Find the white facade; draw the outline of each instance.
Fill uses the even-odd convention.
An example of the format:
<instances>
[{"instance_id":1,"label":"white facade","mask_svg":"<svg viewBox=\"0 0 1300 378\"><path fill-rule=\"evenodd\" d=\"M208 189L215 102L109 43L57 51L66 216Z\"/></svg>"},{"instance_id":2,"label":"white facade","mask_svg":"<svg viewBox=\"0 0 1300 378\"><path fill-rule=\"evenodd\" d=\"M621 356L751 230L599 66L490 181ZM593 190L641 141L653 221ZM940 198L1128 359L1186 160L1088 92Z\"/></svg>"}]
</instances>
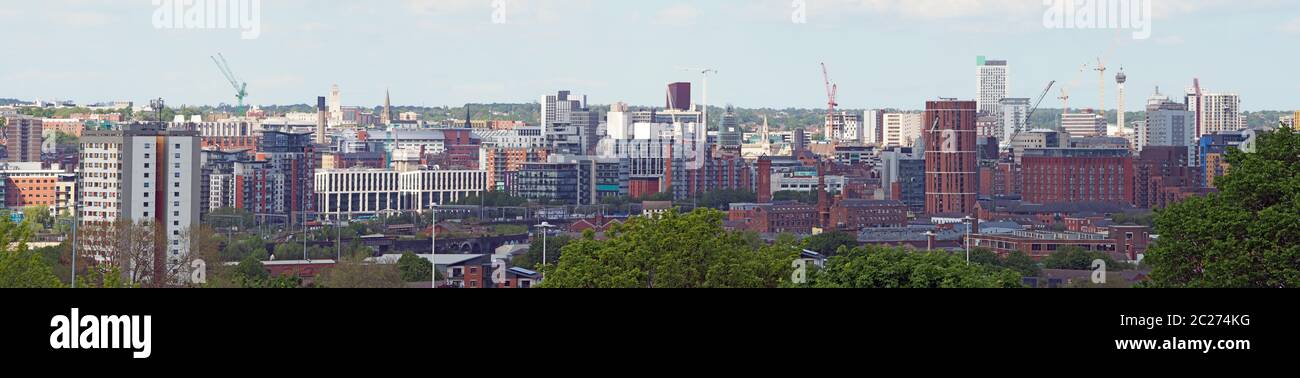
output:
<instances>
[{"instance_id":1,"label":"white facade","mask_svg":"<svg viewBox=\"0 0 1300 378\"><path fill-rule=\"evenodd\" d=\"M1200 117L1199 136L1238 131L1246 127L1245 119L1241 111L1241 101L1239 95L1232 93L1213 93L1203 92L1199 104L1194 93L1189 93L1186 103L1189 111L1196 113Z\"/></svg>"},{"instance_id":2,"label":"white facade","mask_svg":"<svg viewBox=\"0 0 1300 378\"><path fill-rule=\"evenodd\" d=\"M1072 137L1076 138L1081 137L1104 136L1106 132L1106 120L1101 115L1094 113L1071 113L1062 115L1062 129Z\"/></svg>"},{"instance_id":3,"label":"white facade","mask_svg":"<svg viewBox=\"0 0 1300 378\"><path fill-rule=\"evenodd\" d=\"M884 146L893 146L914 147L916 141L921 135L921 125L923 122L923 114L919 113L886 113L883 118L884 136Z\"/></svg>"},{"instance_id":4,"label":"white facade","mask_svg":"<svg viewBox=\"0 0 1300 378\"><path fill-rule=\"evenodd\" d=\"M315 185L320 210L323 215L337 219L352 215L375 215L386 212L426 211L434 204L447 204L474 195L480 195L486 187L487 171L422 171L400 172L393 170L365 169L347 169L343 170L318 170L315 174Z\"/></svg>"},{"instance_id":5,"label":"white facade","mask_svg":"<svg viewBox=\"0 0 1300 378\"><path fill-rule=\"evenodd\" d=\"M201 186L200 151L200 137L194 131L165 131L151 125L128 125L126 131L88 131L81 140L82 152L81 168L83 187L81 220L83 224L112 222L119 220L160 224L167 237L166 246L161 249L168 255L168 264L178 264L181 257L189 254L185 235L188 230L200 224L200 200Z\"/></svg>"},{"instance_id":6,"label":"white facade","mask_svg":"<svg viewBox=\"0 0 1300 378\"><path fill-rule=\"evenodd\" d=\"M1001 148L1005 149L1009 147L1011 141L1015 135L1021 132L1028 131L1029 127L1029 123L1030 99L1026 98L1005 98L1000 103L1000 116L998 120L998 126L1000 129L997 135Z\"/></svg>"},{"instance_id":7,"label":"white facade","mask_svg":"<svg viewBox=\"0 0 1300 378\"><path fill-rule=\"evenodd\" d=\"M1008 96L1010 84L1009 79L1009 66L1005 60L987 60L983 57L979 57L977 63L977 90L976 99L978 112L989 115L996 114L1000 101Z\"/></svg>"}]
</instances>

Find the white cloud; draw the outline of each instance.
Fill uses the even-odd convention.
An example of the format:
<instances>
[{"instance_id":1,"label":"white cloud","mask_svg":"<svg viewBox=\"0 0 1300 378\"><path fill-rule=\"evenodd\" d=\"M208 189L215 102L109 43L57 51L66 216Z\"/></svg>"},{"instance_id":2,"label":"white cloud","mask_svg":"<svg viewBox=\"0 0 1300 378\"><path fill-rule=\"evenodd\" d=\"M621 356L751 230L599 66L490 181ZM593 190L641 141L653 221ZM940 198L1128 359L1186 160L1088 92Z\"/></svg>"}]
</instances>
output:
<instances>
[{"instance_id":1,"label":"white cloud","mask_svg":"<svg viewBox=\"0 0 1300 378\"><path fill-rule=\"evenodd\" d=\"M1279 30L1286 33L1296 34L1300 34L1300 17L1295 17L1289 21L1279 26Z\"/></svg>"}]
</instances>

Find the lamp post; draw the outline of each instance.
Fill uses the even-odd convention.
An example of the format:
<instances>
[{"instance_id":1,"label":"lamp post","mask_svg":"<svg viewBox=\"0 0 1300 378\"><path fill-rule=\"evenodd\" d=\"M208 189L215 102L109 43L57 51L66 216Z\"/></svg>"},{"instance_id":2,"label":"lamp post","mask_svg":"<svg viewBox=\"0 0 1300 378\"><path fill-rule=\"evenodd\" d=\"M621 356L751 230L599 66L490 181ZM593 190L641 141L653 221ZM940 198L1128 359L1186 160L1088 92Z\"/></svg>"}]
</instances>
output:
<instances>
[{"instance_id":1,"label":"lamp post","mask_svg":"<svg viewBox=\"0 0 1300 378\"><path fill-rule=\"evenodd\" d=\"M543 238L542 260L541 261L540 266L544 267L547 263L547 245L548 229L556 227L545 221L535 226L541 230Z\"/></svg>"},{"instance_id":2,"label":"lamp post","mask_svg":"<svg viewBox=\"0 0 1300 378\"><path fill-rule=\"evenodd\" d=\"M966 238L965 242L966 254L966 263L969 267L971 260L971 248L970 244L971 234L974 223L974 219L969 216L963 217L963 223L967 224L966 225Z\"/></svg>"},{"instance_id":3,"label":"lamp post","mask_svg":"<svg viewBox=\"0 0 1300 378\"><path fill-rule=\"evenodd\" d=\"M431 206L431 258L430 258L433 268L431 273L432 281L432 287L437 289L436 282L437 284L436 275L436 258L437 214L439 204L433 203Z\"/></svg>"}]
</instances>

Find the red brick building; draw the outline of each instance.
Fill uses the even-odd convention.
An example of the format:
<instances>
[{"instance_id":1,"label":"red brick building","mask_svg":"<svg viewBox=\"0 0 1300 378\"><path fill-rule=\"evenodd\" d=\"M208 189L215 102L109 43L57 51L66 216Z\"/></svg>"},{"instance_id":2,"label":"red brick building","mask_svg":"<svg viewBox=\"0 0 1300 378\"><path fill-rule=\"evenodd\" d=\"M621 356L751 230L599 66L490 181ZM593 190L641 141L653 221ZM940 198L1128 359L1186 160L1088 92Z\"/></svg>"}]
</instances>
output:
<instances>
[{"instance_id":1,"label":"red brick building","mask_svg":"<svg viewBox=\"0 0 1300 378\"><path fill-rule=\"evenodd\" d=\"M1089 149L1059 148L1055 149L1025 149L1023 160L1023 200L1034 203L1092 202L1132 204L1134 200L1134 162L1127 149Z\"/></svg>"},{"instance_id":2,"label":"red brick building","mask_svg":"<svg viewBox=\"0 0 1300 378\"><path fill-rule=\"evenodd\" d=\"M922 127L922 133L926 147L925 158L926 212L932 214L948 213L969 214L973 212L977 199L978 183L977 166L978 160L976 118L976 101L965 101L945 100L927 102Z\"/></svg>"},{"instance_id":3,"label":"red brick building","mask_svg":"<svg viewBox=\"0 0 1300 378\"><path fill-rule=\"evenodd\" d=\"M1150 209L1164 208L1176 202L1199 193L1200 169L1187 166L1187 146L1146 146L1134 164L1135 174L1135 198L1134 205L1139 208Z\"/></svg>"},{"instance_id":4,"label":"red brick building","mask_svg":"<svg viewBox=\"0 0 1300 378\"><path fill-rule=\"evenodd\" d=\"M853 200L838 200L831 209L831 221L830 228L847 231L857 231L868 228L903 227L908 223L908 207L900 201L886 200Z\"/></svg>"},{"instance_id":5,"label":"red brick building","mask_svg":"<svg viewBox=\"0 0 1300 378\"><path fill-rule=\"evenodd\" d=\"M758 161L757 178L756 176L757 188L757 202L762 203L768 203L772 202L772 193L771 189L772 163L771 159L767 157L760 157Z\"/></svg>"},{"instance_id":6,"label":"red brick building","mask_svg":"<svg viewBox=\"0 0 1300 378\"><path fill-rule=\"evenodd\" d=\"M760 233L777 233L810 234L814 228L819 227L818 220L818 212L816 206L793 202L783 202L770 204L733 204L728 218L733 221L741 221L744 229Z\"/></svg>"}]
</instances>

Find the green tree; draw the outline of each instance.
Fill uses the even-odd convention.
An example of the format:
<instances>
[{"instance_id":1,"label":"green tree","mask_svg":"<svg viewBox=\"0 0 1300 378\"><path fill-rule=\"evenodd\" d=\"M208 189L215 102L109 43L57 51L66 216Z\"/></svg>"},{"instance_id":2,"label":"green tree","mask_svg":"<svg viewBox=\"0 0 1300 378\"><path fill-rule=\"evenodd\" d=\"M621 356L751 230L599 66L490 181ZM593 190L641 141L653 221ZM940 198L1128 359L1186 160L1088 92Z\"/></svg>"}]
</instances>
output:
<instances>
[{"instance_id":1,"label":"green tree","mask_svg":"<svg viewBox=\"0 0 1300 378\"><path fill-rule=\"evenodd\" d=\"M529 250L524 254L516 256L512 259L512 265L532 270L536 270L542 259L543 240L540 236L530 243ZM548 237L546 241L546 264L553 266L559 263L564 247L573 241L573 237L566 235L561 235L553 237Z\"/></svg>"},{"instance_id":2,"label":"green tree","mask_svg":"<svg viewBox=\"0 0 1300 378\"><path fill-rule=\"evenodd\" d=\"M1107 254L1103 252L1088 251L1078 247L1072 246L1059 249L1043 259L1043 265L1048 269L1081 270L1091 270L1094 260L1101 260L1105 262L1108 269L1115 269L1124 267Z\"/></svg>"},{"instance_id":3,"label":"green tree","mask_svg":"<svg viewBox=\"0 0 1300 378\"><path fill-rule=\"evenodd\" d=\"M262 282L269 278L269 273L265 268L261 261L251 254L244 257L232 273L237 283L244 287L257 286Z\"/></svg>"},{"instance_id":4,"label":"green tree","mask_svg":"<svg viewBox=\"0 0 1300 378\"><path fill-rule=\"evenodd\" d=\"M1234 149L1228 153L1227 160L1230 168L1225 176L1215 180L1219 192L1204 197L1185 200L1157 213L1155 232L1161 236L1147 252L1143 264L1152 267L1149 285L1159 287L1300 288L1300 136L1292 127L1282 126L1276 131L1258 136L1254 153L1248 153Z\"/></svg>"},{"instance_id":5,"label":"green tree","mask_svg":"<svg viewBox=\"0 0 1300 378\"><path fill-rule=\"evenodd\" d=\"M419 257L412 253L404 253L397 263L403 282L422 282L433 279L432 276L433 265L429 260Z\"/></svg>"},{"instance_id":6,"label":"green tree","mask_svg":"<svg viewBox=\"0 0 1300 378\"><path fill-rule=\"evenodd\" d=\"M732 203L751 203L756 201L757 197L755 193L747 190L729 189L722 189L701 194L698 198L698 207L711 208L723 210L727 210Z\"/></svg>"},{"instance_id":7,"label":"green tree","mask_svg":"<svg viewBox=\"0 0 1300 378\"><path fill-rule=\"evenodd\" d=\"M853 249L828 260L824 269L819 269L810 274L808 286L819 288L1021 288L1020 275L1012 270L978 264L966 264L965 257L943 252L913 252L902 249L868 246Z\"/></svg>"},{"instance_id":8,"label":"green tree","mask_svg":"<svg viewBox=\"0 0 1300 378\"><path fill-rule=\"evenodd\" d=\"M1041 268L1037 262L1024 252L1014 251L1003 257L990 250L982 248L976 248L971 251L971 262L974 264L1009 269L1015 271L1023 277L1036 277L1041 275Z\"/></svg>"},{"instance_id":9,"label":"green tree","mask_svg":"<svg viewBox=\"0 0 1300 378\"><path fill-rule=\"evenodd\" d=\"M804 192L796 191L779 191L774 193L773 200L778 202L783 201L794 201L806 204L813 204L817 203L818 197L817 193L813 191Z\"/></svg>"},{"instance_id":10,"label":"green tree","mask_svg":"<svg viewBox=\"0 0 1300 378\"><path fill-rule=\"evenodd\" d=\"M26 241L31 232L30 228L17 225L6 218L0 220L0 288L58 288L64 285L55 274L52 267L41 254L28 250Z\"/></svg>"},{"instance_id":11,"label":"green tree","mask_svg":"<svg viewBox=\"0 0 1300 378\"><path fill-rule=\"evenodd\" d=\"M345 256L344 260L337 263L334 267L326 269L315 280L317 287L332 288L400 288L405 286L400 270L396 264L374 264L365 262L360 259Z\"/></svg>"},{"instance_id":12,"label":"green tree","mask_svg":"<svg viewBox=\"0 0 1300 378\"><path fill-rule=\"evenodd\" d=\"M836 231L815 235L805 239L804 248L809 250L818 252L824 256L833 256L842 248L851 249L858 246L857 236L850 233Z\"/></svg>"},{"instance_id":13,"label":"green tree","mask_svg":"<svg viewBox=\"0 0 1300 378\"><path fill-rule=\"evenodd\" d=\"M51 226L54 220L50 213L50 208L45 206L29 206L22 209L24 221L34 232L42 231Z\"/></svg>"},{"instance_id":14,"label":"green tree","mask_svg":"<svg viewBox=\"0 0 1300 378\"><path fill-rule=\"evenodd\" d=\"M589 233L565 246L557 266L546 269L546 279L541 286L555 288L720 288L735 287L774 288L789 284L793 270L792 263L799 255L793 243L754 250L744 233L725 231L722 226L724 212L708 209L700 209L686 215L671 211L654 218L636 217L606 232L607 240L598 241Z\"/></svg>"}]
</instances>

